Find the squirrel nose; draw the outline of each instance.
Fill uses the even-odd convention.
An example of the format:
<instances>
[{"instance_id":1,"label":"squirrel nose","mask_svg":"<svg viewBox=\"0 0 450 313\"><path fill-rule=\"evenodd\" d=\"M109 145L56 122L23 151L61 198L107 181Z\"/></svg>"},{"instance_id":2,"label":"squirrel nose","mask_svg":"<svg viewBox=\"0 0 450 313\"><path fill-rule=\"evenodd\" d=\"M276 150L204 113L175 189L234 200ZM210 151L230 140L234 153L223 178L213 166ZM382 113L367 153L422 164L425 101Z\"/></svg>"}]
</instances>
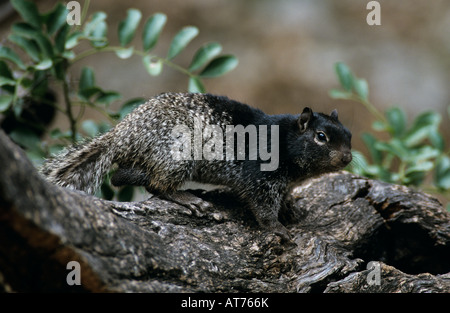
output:
<instances>
[{"instance_id":1,"label":"squirrel nose","mask_svg":"<svg viewBox=\"0 0 450 313\"><path fill-rule=\"evenodd\" d=\"M342 155L341 161L345 164L347 164L351 162L352 160L352 156L351 151L347 151L349 152L344 152Z\"/></svg>"}]
</instances>

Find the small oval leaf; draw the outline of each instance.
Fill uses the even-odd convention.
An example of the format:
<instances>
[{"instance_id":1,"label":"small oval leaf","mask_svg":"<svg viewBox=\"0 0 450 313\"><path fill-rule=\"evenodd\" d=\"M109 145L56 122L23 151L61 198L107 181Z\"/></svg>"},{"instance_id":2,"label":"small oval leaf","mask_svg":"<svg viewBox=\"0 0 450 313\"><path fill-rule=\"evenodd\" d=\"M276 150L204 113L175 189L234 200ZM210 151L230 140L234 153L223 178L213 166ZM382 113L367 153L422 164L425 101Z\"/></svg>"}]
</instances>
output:
<instances>
[{"instance_id":1,"label":"small oval leaf","mask_svg":"<svg viewBox=\"0 0 450 313\"><path fill-rule=\"evenodd\" d=\"M23 0L11 0L12 5L21 16L23 19L25 21L32 25L34 28L39 29L41 25L41 19L39 15L39 12L35 3L31 1Z\"/></svg>"},{"instance_id":2,"label":"small oval leaf","mask_svg":"<svg viewBox=\"0 0 450 313\"><path fill-rule=\"evenodd\" d=\"M339 89L333 89L329 91L329 96L334 99L343 99L348 100L346 99L351 99L352 95L350 92L341 90Z\"/></svg>"},{"instance_id":3,"label":"small oval leaf","mask_svg":"<svg viewBox=\"0 0 450 313\"><path fill-rule=\"evenodd\" d=\"M61 4L63 3L58 3L52 12L50 12L46 22L47 28L49 35L52 35L58 31L62 26L66 24L68 11L65 5Z\"/></svg>"},{"instance_id":4,"label":"small oval leaf","mask_svg":"<svg viewBox=\"0 0 450 313\"><path fill-rule=\"evenodd\" d=\"M125 102L122 106L118 113L119 113L119 120L122 120L125 116L131 112L137 107L142 104L146 102L146 99L142 98L136 98L128 100L126 103Z\"/></svg>"},{"instance_id":5,"label":"small oval leaf","mask_svg":"<svg viewBox=\"0 0 450 313\"><path fill-rule=\"evenodd\" d=\"M406 128L406 117L405 113L402 109L395 107L394 108L388 109L385 114L387 118L389 125L392 130L395 137L400 137L405 132Z\"/></svg>"},{"instance_id":6,"label":"small oval leaf","mask_svg":"<svg viewBox=\"0 0 450 313\"><path fill-rule=\"evenodd\" d=\"M136 30L138 26L141 19L142 15L140 11L136 9L131 9L127 10L127 16L125 20L121 21L119 25L118 32L120 44L121 46L125 46L129 44L133 38Z\"/></svg>"},{"instance_id":7,"label":"small oval leaf","mask_svg":"<svg viewBox=\"0 0 450 313\"><path fill-rule=\"evenodd\" d=\"M85 36L88 37L91 35L99 23L104 22L107 16L105 12L99 11L100 12L96 12L90 17L89 22L87 22L85 26L83 31Z\"/></svg>"},{"instance_id":8,"label":"small oval leaf","mask_svg":"<svg viewBox=\"0 0 450 313\"><path fill-rule=\"evenodd\" d=\"M0 46L0 59L3 59L8 60L12 62L17 65L20 69L25 70L26 68L25 64L22 61L19 57L13 50L8 47L2 46Z\"/></svg>"},{"instance_id":9,"label":"small oval leaf","mask_svg":"<svg viewBox=\"0 0 450 313\"><path fill-rule=\"evenodd\" d=\"M39 57L40 51L39 53L39 48L34 40L29 39L16 35L12 34L8 36L9 40L17 45L24 50L33 61L37 62L39 61Z\"/></svg>"},{"instance_id":10,"label":"small oval leaf","mask_svg":"<svg viewBox=\"0 0 450 313\"><path fill-rule=\"evenodd\" d=\"M94 73L92 69L88 67L84 67L82 70L79 85L79 95L83 97L84 96L85 97L86 96L84 92L85 91L95 86L95 77Z\"/></svg>"},{"instance_id":11,"label":"small oval leaf","mask_svg":"<svg viewBox=\"0 0 450 313\"><path fill-rule=\"evenodd\" d=\"M12 79L6 77L0 76L0 87L5 86L12 86L16 85L16 81Z\"/></svg>"},{"instance_id":12,"label":"small oval leaf","mask_svg":"<svg viewBox=\"0 0 450 313\"><path fill-rule=\"evenodd\" d=\"M158 59L152 60L152 57L148 55L148 56L143 57L143 63L148 73L152 76L157 76L161 73L163 68L163 64L162 60L156 60Z\"/></svg>"},{"instance_id":13,"label":"small oval leaf","mask_svg":"<svg viewBox=\"0 0 450 313\"><path fill-rule=\"evenodd\" d=\"M44 59L33 67L37 70L44 70L48 69L52 67L53 63L51 59Z\"/></svg>"},{"instance_id":14,"label":"small oval leaf","mask_svg":"<svg viewBox=\"0 0 450 313\"><path fill-rule=\"evenodd\" d=\"M122 48L115 51L116 55L120 58L122 59L126 59L132 56L134 51L134 48L132 47L128 47L130 48Z\"/></svg>"},{"instance_id":15,"label":"small oval leaf","mask_svg":"<svg viewBox=\"0 0 450 313\"><path fill-rule=\"evenodd\" d=\"M341 85L345 90L350 91L352 90L353 75L351 71L347 65L341 62L337 62L335 66L335 70Z\"/></svg>"},{"instance_id":16,"label":"small oval leaf","mask_svg":"<svg viewBox=\"0 0 450 313\"><path fill-rule=\"evenodd\" d=\"M98 97L96 98L95 102L101 104L109 105L110 104L114 101L121 99L121 97L122 97L120 93L113 91L102 91Z\"/></svg>"},{"instance_id":17,"label":"small oval leaf","mask_svg":"<svg viewBox=\"0 0 450 313\"><path fill-rule=\"evenodd\" d=\"M205 88L203 84L199 78L195 77L191 77L189 80L188 91L194 93L203 93L205 92Z\"/></svg>"},{"instance_id":18,"label":"small oval leaf","mask_svg":"<svg viewBox=\"0 0 450 313\"><path fill-rule=\"evenodd\" d=\"M0 95L0 113L2 113L6 111L10 106L11 102L12 104L13 96L11 95L4 94Z\"/></svg>"},{"instance_id":19,"label":"small oval leaf","mask_svg":"<svg viewBox=\"0 0 450 313\"><path fill-rule=\"evenodd\" d=\"M364 79L360 79L354 78L352 82L353 87L357 95L362 99L366 101L368 100L368 92L369 94L368 84L366 80Z\"/></svg>"},{"instance_id":20,"label":"small oval leaf","mask_svg":"<svg viewBox=\"0 0 450 313\"><path fill-rule=\"evenodd\" d=\"M83 35L83 33L79 31L75 32L70 34L69 35L65 43L65 49L69 50L73 48L78 44L79 40Z\"/></svg>"},{"instance_id":21,"label":"small oval leaf","mask_svg":"<svg viewBox=\"0 0 450 313\"><path fill-rule=\"evenodd\" d=\"M162 31L167 19L166 15L161 13L156 13L150 17L146 22L143 29L142 39L144 52L147 52L153 48L156 44Z\"/></svg>"},{"instance_id":22,"label":"small oval leaf","mask_svg":"<svg viewBox=\"0 0 450 313\"><path fill-rule=\"evenodd\" d=\"M92 46L97 48L106 46L108 43L107 36L106 38L107 32L107 24L105 21L101 21L95 26L97 27L93 30L89 39L90 39Z\"/></svg>"},{"instance_id":23,"label":"small oval leaf","mask_svg":"<svg viewBox=\"0 0 450 313\"><path fill-rule=\"evenodd\" d=\"M168 54L167 58L170 60L174 58L176 56L188 45L190 41L198 35L199 31L197 27L191 26L187 26L182 29L176 34L171 43Z\"/></svg>"},{"instance_id":24,"label":"small oval leaf","mask_svg":"<svg viewBox=\"0 0 450 313\"><path fill-rule=\"evenodd\" d=\"M434 178L435 184L440 188L446 190L450 189L450 157L445 155L442 155L436 163L436 168Z\"/></svg>"},{"instance_id":25,"label":"small oval leaf","mask_svg":"<svg viewBox=\"0 0 450 313\"><path fill-rule=\"evenodd\" d=\"M189 67L189 71L194 71L198 69L204 65L212 59L218 55L219 55L222 50L222 46L218 43L214 42L210 43L208 43L204 45L198 50L194 56L190 66Z\"/></svg>"},{"instance_id":26,"label":"small oval leaf","mask_svg":"<svg viewBox=\"0 0 450 313\"><path fill-rule=\"evenodd\" d=\"M228 72L232 70L236 67L238 63L238 59L232 55L226 55L213 59L200 74L200 77L217 77L223 75Z\"/></svg>"}]
</instances>

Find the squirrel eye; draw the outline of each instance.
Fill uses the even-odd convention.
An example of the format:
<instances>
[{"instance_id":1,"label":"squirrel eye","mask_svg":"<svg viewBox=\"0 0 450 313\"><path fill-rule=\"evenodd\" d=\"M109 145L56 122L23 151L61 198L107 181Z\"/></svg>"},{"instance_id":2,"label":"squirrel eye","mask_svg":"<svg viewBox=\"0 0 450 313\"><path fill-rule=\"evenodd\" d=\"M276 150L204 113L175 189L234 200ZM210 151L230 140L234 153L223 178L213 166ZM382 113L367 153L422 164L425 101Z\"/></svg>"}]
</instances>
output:
<instances>
[{"instance_id":1,"label":"squirrel eye","mask_svg":"<svg viewBox=\"0 0 450 313\"><path fill-rule=\"evenodd\" d=\"M328 141L327 137L325 133L321 131L318 131L316 135L318 140L322 142L326 142Z\"/></svg>"}]
</instances>

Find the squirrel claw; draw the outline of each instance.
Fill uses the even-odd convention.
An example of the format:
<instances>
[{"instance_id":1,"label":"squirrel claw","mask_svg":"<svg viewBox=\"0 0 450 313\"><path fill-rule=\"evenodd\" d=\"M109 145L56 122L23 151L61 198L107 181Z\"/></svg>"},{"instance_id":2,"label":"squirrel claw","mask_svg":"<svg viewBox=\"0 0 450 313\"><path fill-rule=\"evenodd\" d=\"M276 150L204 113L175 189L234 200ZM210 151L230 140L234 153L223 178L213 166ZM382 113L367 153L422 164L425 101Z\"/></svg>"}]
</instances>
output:
<instances>
[{"instance_id":1,"label":"squirrel claw","mask_svg":"<svg viewBox=\"0 0 450 313\"><path fill-rule=\"evenodd\" d=\"M163 199L174 202L187 208L195 214L199 216L203 216L203 215L208 209L212 207L211 203L204 200L196 196L189 192L185 191L178 191L170 194L160 195L157 196Z\"/></svg>"}]
</instances>

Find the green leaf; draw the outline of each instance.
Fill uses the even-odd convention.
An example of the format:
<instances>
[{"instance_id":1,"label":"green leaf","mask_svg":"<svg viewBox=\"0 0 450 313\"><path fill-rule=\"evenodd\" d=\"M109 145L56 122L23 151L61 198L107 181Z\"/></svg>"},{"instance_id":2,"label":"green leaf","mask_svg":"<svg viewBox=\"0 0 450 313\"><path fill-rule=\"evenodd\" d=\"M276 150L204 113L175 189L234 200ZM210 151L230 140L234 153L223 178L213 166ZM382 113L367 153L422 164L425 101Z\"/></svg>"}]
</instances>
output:
<instances>
[{"instance_id":1,"label":"green leaf","mask_svg":"<svg viewBox=\"0 0 450 313\"><path fill-rule=\"evenodd\" d=\"M27 149L31 150L32 149L36 149L40 144L40 139L38 135L30 129L23 127L16 127L9 135L13 141L26 148Z\"/></svg>"},{"instance_id":2,"label":"green leaf","mask_svg":"<svg viewBox=\"0 0 450 313\"><path fill-rule=\"evenodd\" d=\"M86 120L82 122L81 125L82 130L86 133L86 135L92 138L96 136L99 132L98 126L97 123L92 120Z\"/></svg>"},{"instance_id":3,"label":"green leaf","mask_svg":"<svg viewBox=\"0 0 450 313\"><path fill-rule=\"evenodd\" d=\"M119 202L129 202L132 200L134 192L134 187L132 186L126 186L122 188L121 188L117 196Z\"/></svg>"},{"instance_id":4,"label":"green leaf","mask_svg":"<svg viewBox=\"0 0 450 313\"><path fill-rule=\"evenodd\" d=\"M101 198L107 200L112 200L115 194L115 193L111 186L105 181L101 186L100 191L101 189Z\"/></svg>"},{"instance_id":5,"label":"green leaf","mask_svg":"<svg viewBox=\"0 0 450 313\"><path fill-rule=\"evenodd\" d=\"M14 79L11 71L6 63L6 62L0 60L0 76L10 79Z\"/></svg>"},{"instance_id":6,"label":"green leaf","mask_svg":"<svg viewBox=\"0 0 450 313\"><path fill-rule=\"evenodd\" d=\"M411 147L415 146L420 143L428 137L429 137L431 132L435 131L439 126L441 119L441 115L435 112L431 111L430 112L426 112L418 116L415 120L412 127L406 134L404 140L406 147Z\"/></svg>"},{"instance_id":7,"label":"green leaf","mask_svg":"<svg viewBox=\"0 0 450 313\"><path fill-rule=\"evenodd\" d=\"M436 129L432 129L429 134L429 139L431 143L433 146L441 151L444 151L445 147L445 142L443 136L439 133L438 129L434 128Z\"/></svg>"},{"instance_id":8,"label":"green leaf","mask_svg":"<svg viewBox=\"0 0 450 313\"><path fill-rule=\"evenodd\" d=\"M376 164L381 164L382 158L382 153L377 149L375 147L377 140L374 136L368 133L363 133L362 135L362 139L366 146L369 151L372 161Z\"/></svg>"},{"instance_id":9,"label":"green leaf","mask_svg":"<svg viewBox=\"0 0 450 313\"><path fill-rule=\"evenodd\" d=\"M0 59L3 59L8 60L12 62L17 65L20 69L25 70L26 68L25 64L23 62L19 57L13 50L8 47L2 46L0 46Z\"/></svg>"},{"instance_id":10,"label":"green leaf","mask_svg":"<svg viewBox=\"0 0 450 313\"><path fill-rule=\"evenodd\" d=\"M100 21L102 22L99 22L89 38L93 47L98 48L103 47L108 45L108 41L106 36L107 34L107 23L104 21Z\"/></svg>"},{"instance_id":11,"label":"green leaf","mask_svg":"<svg viewBox=\"0 0 450 313\"><path fill-rule=\"evenodd\" d=\"M143 30L142 36L143 48L146 53L153 48L156 44L162 31L167 19L166 15L161 13L156 13L150 17L145 24Z\"/></svg>"},{"instance_id":12,"label":"green leaf","mask_svg":"<svg viewBox=\"0 0 450 313\"><path fill-rule=\"evenodd\" d=\"M95 84L95 76L93 71L92 68L88 67L83 67L81 75L79 84L79 88L80 90L87 89L94 86Z\"/></svg>"},{"instance_id":13,"label":"green leaf","mask_svg":"<svg viewBox=\"0 0 450 313\"><path fill-rule=\"evenodd\" d=\"M374 121L372 125L372 128L377 131L384 131L389 130L389 126L383 121L377 120L378 121Z\"/></svg>"},{"instance_id":14,"label":"green leaf","mask_svg":"<svg viewBox=\"0 0 450 313\"><path fill-rule=\"evenodd\" d=\"M14 86L16 85L16 81L12 79L6 77L0 76L0 87L3 86Z\"/></svg>"},{"instance_id":15,"label":"green leaf","mask_svg":"<svg viewBox=\"0 0 450 313\"><path fill-rule=\"evenodd\" d=\"M176 56L188 45L190 41L198 35L199 31L197 27L191 26L187 26L182 29L176 34L171 43L168 54L167 58L170 60L174 58Z\"/></svg>"},{"instance_id":16,"label":"green leaf","mask_svg":"<svg viewBox=\"0 0 450 313\"><path fill-rule=\"evenodd\" d=\"M66 41L70 30L70 26L67 24L63 24L65 25L61 28L59 30L56 35L54 40L55 42L55 48L58 54L63 54L65 50Z\"/></svg>"},{"instance_id":17,"label":"green leaf","mask_svg":"<svg viewBox=\"0 0 450 313\"><path fill-rule=\"evenodd\" d=\"M223 75L228 72L234 69L238 64L238 59L232 55L224 55L226 56L221 56L216 58L212 60L200 74L200 77L217 77Z\"/></svg>"},{"instance_id":18,"label":"green leaf","mask_svg":"<svg viewBox=\"0 0 450 313\"><path fill-rule=\"evenodd\" d=\"M406 130L406 116L403 110L399 108L394 107L386 111L386 116L389 124L392 131L392 135L396 137L401 137L404 133Z\"/></svg>"},{"instance_id":19,"label":"green leaf","mask_svg":"<svg viewBox=\"0 0 450 313\"><path fill-rule=\"evenodd\" d=\"M353 75L351 71L347 65L341 62L337 62L335 66L335 70L341 85L346 91L351 91L352 89L352 85L354 80Z\"/></svg>"},{"instance_id":20,"label":"green leaf","mask_svg":"<svg viewBox=\"0 0 450 313\"><path fill-rule=\"evenodd\" d=\"M69 34L69 35L65 43L65 49L67 49L69 50L73 48L79 43L79 39L83 36L83 33L80 31L76 31L76 32Z\"/></svg>"},{"instance_id":21,"label":"green leaf","mask_svg":"<svg viewBox=\"0 0 450 313\"><path fill-rule=\"evenodd\" d=\"M53 63L51 59L45 59L33 67L37 70L44 70L48 69L52 67Z\"/></svg>"},{"instance_id":22,"label":"green leaf","mask_svg":"<svg viewBox=\"0 0 450 313\"><path fill-rule=\"evenodd\" d=\"M16 10L20 14L24 21L25 21L34 27L34 28L39 29L41 26L41 18L40 18L38 9L34 2L25 0L11 0L11 3Z\"/></svg>"},{"instance_id":23,"label":"green leaf","mask_svg":"<svg viewBox=\"0 0 450 313\"><path fill-rule=\"evenodd\" d=\"M95 102L100 104L104 104L108 105L114 101L118 100L122 97L120 93L113 91L102 91L98 97L96 98Z\"/></svg>"},{"instance_id":24,"label":"green leaf","mask_svg":"<svg viewBox=\"0 0 450 313\"><path fill-rule=\"evenodd\" d=\"M17 45L24 50L33 61L38 62L40 58L40 53L39 48L35 41L31 39L24 38L24 37L12 34L8 36L9 40Z\"/></svg>"},{"instance_id":25,"label":"green leaf","mask_svg":"<svg viewBox=\"0 0 450 313\"><path fill-rule=\"evenodd\" d=\"M194 71L200 68L208 62L218 55L219 55L222 50L222 46L219 43L213 42L212 43L208 43L204 45L197 51L192 60L191 64L189 67L189 71Z\"/></svg>"},{"instance_id":26,"label":"green leaf","mask_svg":"<svg viewBox=\"0 0 450 313\"><path fill-rule=\"evenodd\" d=\"M441 156L443 157L440 157L436 164L435 174L434 177L434 181L436 186L441 189L448 190L450 189L450 157L445 155Z\"/></svg>"},{"instance_id":27,"label":"green leaf","mask_svg":"<svg viewBox=\"0 0 450 313\"><path fill-rule=\"evenodd\" d=\"M431 159L435 159L436 158L440 155L440 151L439 150L427 145L428 146L424 146L417 149L411 149L409 150L410 152L407 158L411 163L415 163Z\"/></svg>"},{"instance_id":28,"label":"green leaf","mask_svg":"<svg viewBox=\"0 0 450 313\"><path fill-rule=\"evenodd\" d=\"M353 88L358 96L362 99L366 101L368 100L368 92L369 94L368 84L366 80L364 79L358 79L354 77L352 81Z\"/></svg>"},{"instance_id":29,"label":"green leaf","mask_svg":"<svg viewBox=\"0 0 450 313\"><path fill-rule=\"evenodd\" d=\"M375 148L382 151L385 151L394 155L398 157L402 160L405 160L408 156L408 151L401 141L395 138L394 138L388 142L376 142L374 145Z\"/></svg>"},{"instance_id":30,"label":"green leaf","mask_svg":"<svg viewBox=\"0 0 450 313\"><path fill-rule=\"evenodd\" d=\"M142 59L144 66L149 74L153 76L155 76L159 75L162 71L163 67L163 63L162 60L154 59L153 61L152 58L150 55L148 55L142 58Z\"/></svg>"},{"instance_id":31,"label":"green leaf","mask_svg":"<svg viewBox=\"0 0 450 313\"><path fill-rule=\"evenodd\" d=\"M136 30L138 26L141 19L142 15L140 11L136 9L128 9L127 12L127 17L119 23L118 33L120 44L123 47L129 44L133 38Z\"/></svg>"},{"instance_id":32,"label":"green leaf","mask_svg":"<svg viewBox=\"0 0 450 313\"><path fill-rule=\"evenodd\" d=\"M54 53L53 52L52 44L48 37L39 30L34 29L30 24L26 23L16 23L11 27L13 34L15 34L30 39L35 40L39 46L41 55L45 58L53 58Z\"/></svg>"},{"instance_id":33,"label":"green leaf","mask_svg":"<svg viewBox=\"0 0 450 313\"><path fill-rule=\"evenodd\" d=\"M95 12L90 18L88 22L86 24L83 31L85 36L87 37L91 36L94 31L98 26L100 24L106 20L107 14L101 11L97 12Z\"/></svg>"},{"instance_id":34,"label":"green leaf","mask_svg":"<svg viewBox=\"0 0 450 313\"><path fill-rule=\"evenodd\" d=\"M7 111L11 104L13 99L13 96L11 95L4 94L0 95L0 113Z\"/></svg>"},{"instance_id":35,"label":"green leaf","mask_svg":"<svg viewBox=\"0 0 450 313\"><path fill-rule=\"evenodd\" d=\"M134 51L134 48L132 47L128 47L130 48L122 48L118 50L115 51L116 55L120 58L122 59L126 59L132 56Z\"/></svg>"},{"instance_id":36,"label":"green leaf","mask_svg":"<svg viewBox=\"0 0 450 313\"><path fill-rule=\"evenodd\" d=\"M337 89L333 89L329 91L329 96L334 99L341 99L348 100L352 98L352 93L350 92Z\"/></svg>"},{"instance_id":37,"label":"green leaf","mask_svg":"<svg viewBox=\"0 0 450 313\"><path fill-rule=\"evenodd\" d=\"M88 101L89 97L96 93L99 89L95 87L95 77L94 73L92 69L88 67L83 67L80 78L78 95L84 100Z\"/></svg>"},{"instance_id":38,"label":"green leaf","mask_svg":"<svg viewBox=\"0 0 450 313\"><path fill-rule=\"evenodd\" d=\"M142 98L135 98L129 100L123 104L119 112L119 119L122 120L123 118L137 107L142 104L146 102L146 100Z\"/></svg>"},{"instance_id":39,"label":"green leaf","mask_svg":"<svg viewBox=\"0 0 450 313\"><path fill-rule=\"evenodd\" d=\"M107 32L107 24L105 20L107 16L106 13L100 11L93 14L90 19L86 24L83 31L84 36L90 40L92 46L97 48L102 47L107 45L108 43L106 36ZM70 35L68 40L72 40L71 39ZM75 38L77 43L78 38ZM67 46L66 44L66 48L68 48Z\"/></svg>"},{"instance_id":40,"label":"green leaf","mask_svg":"<svg viewBox=\"0 0 450 313\"><path fill-rule=\"evenodd\" d=\"M203 84L199 78L197 77L190 77L189 81L188 90L189 92L196 93L203 93L205 92L205 88Z\"/></svg>"},{"instance_id":41,"label":"green leaf","mask_svg":"<svg viewBox=\"0 0 450 313\"><path fill-rule=\"evenodd\" d=\"M427 171L420 170L415 170L406 174L403 178L404 179L398 179L401 184L409 186L408 185L420 186L419 185L423 184L424 180L426 176Z\"/></svg>"},{"instance_id":42,"label":"green leaf","mask_svg":"<svg viewBox=\"0 0 450 313\"><path fill-rule=\"evenodd\" d=\"M66 22L68 11L66 8L66 6L61 3L58 3L52 12L49 13L46 23L47 27L47 30L50 36L56 33L62 26L67 24Z\"/></svg>"},{"instance_id":43,"label":"green leaf","mask_svg":"<svg viewBox=\"0 0 450 313\"><path fill-rule=\"evenodd\" d=\"M429 161L425 161L414 164L414 165L407 168L405 172L406 175L408 175L414 172L425 172L429 171L434 168L432 167L434 166L433 162Z\"/></svg>"}]
</instances>

